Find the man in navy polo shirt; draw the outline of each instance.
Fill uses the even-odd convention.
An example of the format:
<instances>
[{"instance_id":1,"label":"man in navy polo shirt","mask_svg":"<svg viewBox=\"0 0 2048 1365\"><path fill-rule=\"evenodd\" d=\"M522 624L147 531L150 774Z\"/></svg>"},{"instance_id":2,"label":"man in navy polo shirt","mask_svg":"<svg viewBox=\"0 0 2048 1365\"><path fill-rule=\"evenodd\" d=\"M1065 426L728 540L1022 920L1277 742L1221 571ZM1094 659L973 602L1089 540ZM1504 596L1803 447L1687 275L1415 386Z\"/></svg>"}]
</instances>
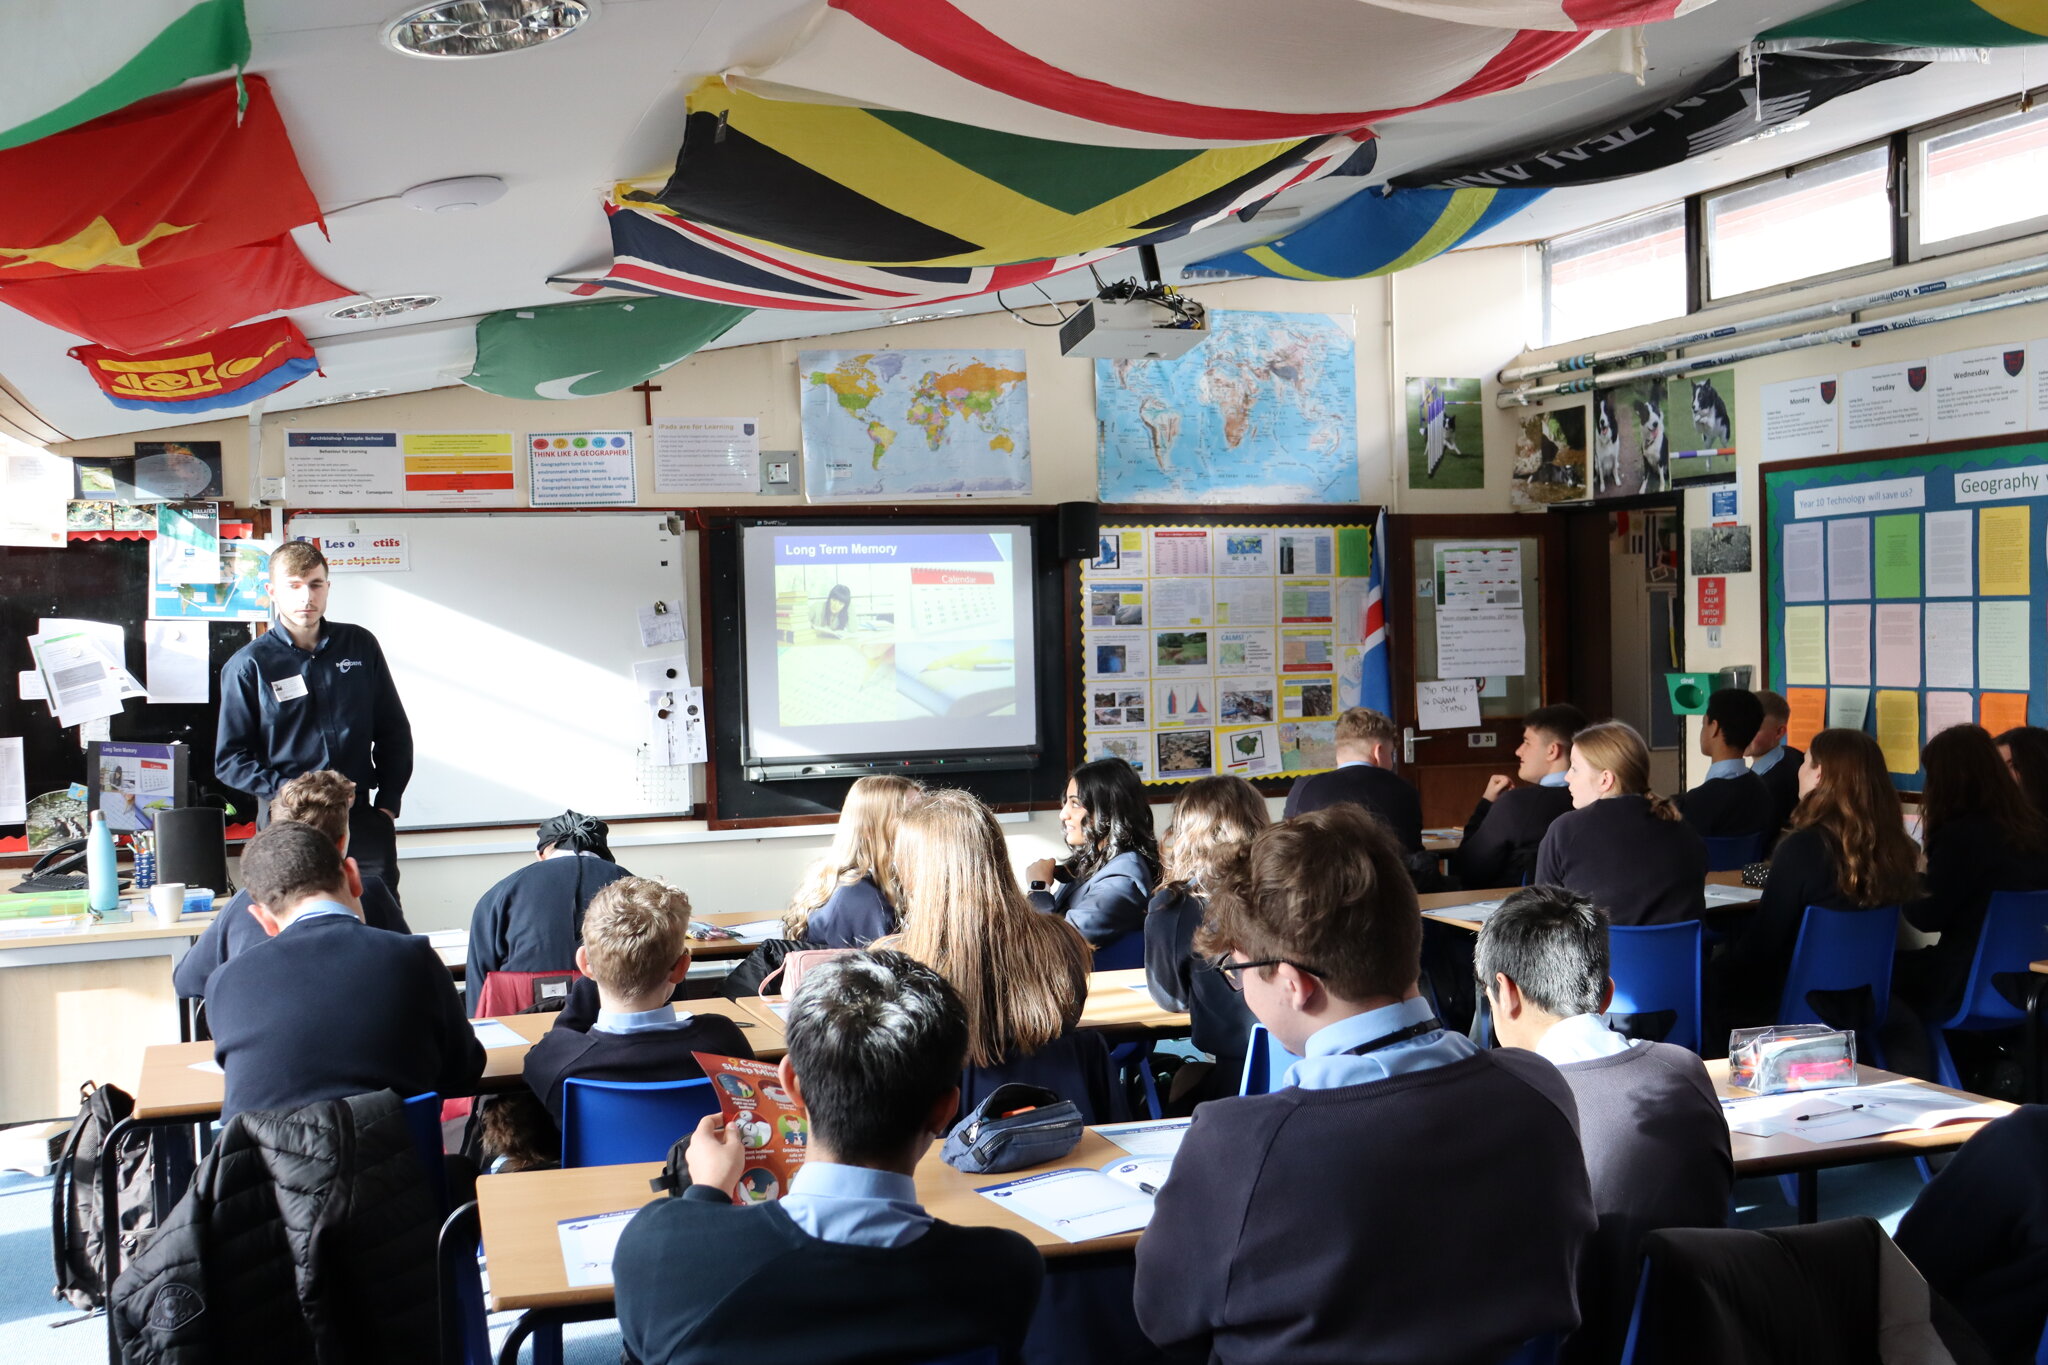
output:
<instances>
[{"instance_id":1,"label":"man in navy polo shirt","mask_svg":"<svg viewBox=\"0 0 2048 1365\"><path fill-rule=\"evenodd\" d=\"M365 628L326 620L329 568L317 544L291 540L274 551L269 560L270 592L276 617L273 628L237 652L223 668L215 762L218 781L267 801L287 782L303 773L324 769L336 770L356 783L355 805L350 812L350 852L364 872L376 874L395 894L398 884L394 824L413 765L412 733L401 700L375 637Z\"/></svg>"}]
</instances>

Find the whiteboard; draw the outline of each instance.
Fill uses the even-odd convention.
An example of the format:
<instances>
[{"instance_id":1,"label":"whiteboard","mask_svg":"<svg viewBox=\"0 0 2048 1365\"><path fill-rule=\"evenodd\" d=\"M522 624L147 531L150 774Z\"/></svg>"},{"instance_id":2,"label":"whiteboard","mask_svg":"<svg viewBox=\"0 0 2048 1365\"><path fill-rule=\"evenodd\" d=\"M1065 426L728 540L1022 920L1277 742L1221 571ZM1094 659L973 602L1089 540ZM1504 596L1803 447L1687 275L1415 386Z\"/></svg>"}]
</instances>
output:
<instances>
[{"instance_id":1,"label":"whiteboard","mask_svg":"<svg viewBox=\"0 0 2048 1365\"><path fill-rule=\"evenodd\" d=\"M400 829L537 822L569 808L604 818L674 814L690 809L692 767L654 768L646 765L647 708L631 677L631 663L683 651L684 646L641 647L636 610L660 600L685 600L685 540L671 532L668 513L543 513L298 516L289 521L289 536L396 535L406 538L406 570L333 574L329 616L370 629L378 639L411 722L417 758L402 804Z\"/></svg>"}]
</instances>

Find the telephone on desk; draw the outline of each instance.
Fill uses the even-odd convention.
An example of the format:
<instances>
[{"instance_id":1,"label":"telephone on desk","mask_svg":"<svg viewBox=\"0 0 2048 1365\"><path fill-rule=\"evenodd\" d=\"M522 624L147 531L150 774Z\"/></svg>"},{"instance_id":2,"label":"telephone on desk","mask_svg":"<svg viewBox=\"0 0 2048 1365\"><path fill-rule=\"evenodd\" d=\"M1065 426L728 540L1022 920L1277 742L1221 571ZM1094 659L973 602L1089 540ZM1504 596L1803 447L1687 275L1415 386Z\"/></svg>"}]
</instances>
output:
<instances>
[{"instance_id":1,"label":"telephone on desk","mask_svg":"<svg viewBox=\"0 0 2048 1365\"><path fill-rule=\"evenodd\" d=\"M78 838L60 844L44 853L25 878L11 888L11 893L34 894L87 890L87 876L83 870L86 859L86 838ZM120 882L121 888L127 889L131 882L124 877Z\"/></svg>"}]
</instances>

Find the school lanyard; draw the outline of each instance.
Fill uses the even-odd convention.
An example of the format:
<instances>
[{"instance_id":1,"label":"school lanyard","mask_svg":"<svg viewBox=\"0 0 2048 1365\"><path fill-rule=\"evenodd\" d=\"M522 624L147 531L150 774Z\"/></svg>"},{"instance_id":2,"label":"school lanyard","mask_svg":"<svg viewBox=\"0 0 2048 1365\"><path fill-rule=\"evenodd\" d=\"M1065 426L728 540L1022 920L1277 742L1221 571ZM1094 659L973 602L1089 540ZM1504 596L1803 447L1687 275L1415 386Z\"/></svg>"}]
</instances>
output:
<instances>
[{"instance_id":1,"label":"school lanyard","mask_svg":"<svg viewBox=\"0 0 2048 1365\"><path fill-rule=\"evenodd\" d=\"M1355 1047L1345 1049L1340 1055L1365 1055L1442 1029L1443 1025L1437 1018L1432 1017Z\"/></svg>"}]
</instances>

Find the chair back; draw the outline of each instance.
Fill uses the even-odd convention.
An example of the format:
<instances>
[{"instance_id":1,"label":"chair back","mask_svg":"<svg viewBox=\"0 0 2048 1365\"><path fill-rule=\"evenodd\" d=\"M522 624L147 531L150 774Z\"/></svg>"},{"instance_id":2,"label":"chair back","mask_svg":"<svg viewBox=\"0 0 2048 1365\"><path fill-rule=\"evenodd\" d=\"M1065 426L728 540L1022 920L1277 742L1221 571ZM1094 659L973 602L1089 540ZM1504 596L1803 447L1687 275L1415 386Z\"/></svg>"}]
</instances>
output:
<instances>
[{"instance_id":1,"label":"chair back","mask_svg":"<svg viewBox=\"0 0 2048 1365\"><path fill-rule=\"evenodd\" d=\"M1092 969L1096 971L1122 970L1144 966L1144 934L1140 928L1095 947Z\"/></svg>"},{"instance_id":2,"label":"chair back","mask_svg":"<svg viewBox=\"0 0 2048 1365\"><path fill-rule=\"evenodd\" d=\"M565 1081L562 1108L562 1167L567 1168L665 1160L673 1142L691 1132L700 1118L720 1108L710 1078L701 1077L689 1080L643 1083L571 1078Z\"/></svg>"},{"instance_id":3,"label":"chair back","mask_svg":"<svg viewBox=\"0 0 2048 1365\"><path fill-rule=\"evenodd\" d=\"M1709 871L1739 870L1763 859L1765 835L1760 833L1734 836L1707 837L1703 840L1707 850Z\"/></svg>"},{"instance_id":4,"label":"chair back","mask_svg":"<svg viewBox=\"0 0 2048 1365\"><path fill-rule=\"evenodd\" d=\"M422 1161L429 1192L434 1197L436 1213L445 1214L448 1208L448 1192L444 1153L441 1097L435 1092L428 1092L402 1100L403 1117Z\"/></svg>"},{"instance_id":5,"label":"chair back","mask_svg":"<svg viewBox=\"0 0 2048 1365\"><path fill-rule=\"evenodd\" d=\"M1650 926L1610 926L1610 971L1616 990L1608 1012L1628 1014L1674 1013L1675 1021L1661 1040L1698 1052L1703 1037L1701 985L1702 923L1697 920Z\"/></svg>"},{"instance_id":6,"label":"chair back","mask_svg":"<svg viewBox=\"0 0 2048 1365\"><path fill-rule=\"evenodd\" d=\"M441 1365L492 1365L493 1360L479 1267L480 1229L477 1203L473 1200L450 1213L440 1228L437 1245L437 1267L440 1351Z\"/></svg>"},{"instance_id":7,"label":"chair back","mask_svg":"<svg viewBox=\"0 0 2048 1365\"><path fill-rule=\"evenodd\" d=\"M582 974L571 968L563 971L535 972L515 972L495 971L488 973L482 984L473 1018L488 1018L524 1013L536 1003L536 981L566 982L561 992L565 1000L567 987Z\"/></svg>"},{"instance_id":8,"label":"chair back","mask_svg":"<svg viewBox=\"0 0 2048 1365\"><path fill-rule=\"evenodd\" d=\"M1842 1021L1823 1019L1809 999L1813 993L1847 991L1866 986L1871 994L1870 1016L1860 1022L1869 1035L1861 1039L1863 1054L1877 1058L1876 1035L1886 1021L1899 914L1897 905L1845 912L1810 905L1806 908L1789 967L1775 1023L1782 1024L1820 1023L1843 1028Z\"/></svg>"},{"instance_id":9,"label":"chair back","mask_svg":"<svg viewBox=\"0 0 2048 1365\"><path fill-rule=\"evenodd\" d=\"M2032 962L2048 958L2048 891L1992 893L1958 1012L1938 1027L1967 1030L2014 1026L2025 1022L2026 1012L1997 988L1997 976L2028 973Z\"/></svg>"},{"instance_id":10,"label":"chair back","mask_svg":"<svg viewBox=\"0 0 2048 1365\"><path fill-rule=\"evenodd\" d=\"M1284 1086L1286 1072L1291 1065L1301 1059L1274 1040L1264 1024L1254 1024L1249 1035L1244 1069L1240 1091L1241 1096L1266 1094Z\"/></svg>"}]
</instances>

